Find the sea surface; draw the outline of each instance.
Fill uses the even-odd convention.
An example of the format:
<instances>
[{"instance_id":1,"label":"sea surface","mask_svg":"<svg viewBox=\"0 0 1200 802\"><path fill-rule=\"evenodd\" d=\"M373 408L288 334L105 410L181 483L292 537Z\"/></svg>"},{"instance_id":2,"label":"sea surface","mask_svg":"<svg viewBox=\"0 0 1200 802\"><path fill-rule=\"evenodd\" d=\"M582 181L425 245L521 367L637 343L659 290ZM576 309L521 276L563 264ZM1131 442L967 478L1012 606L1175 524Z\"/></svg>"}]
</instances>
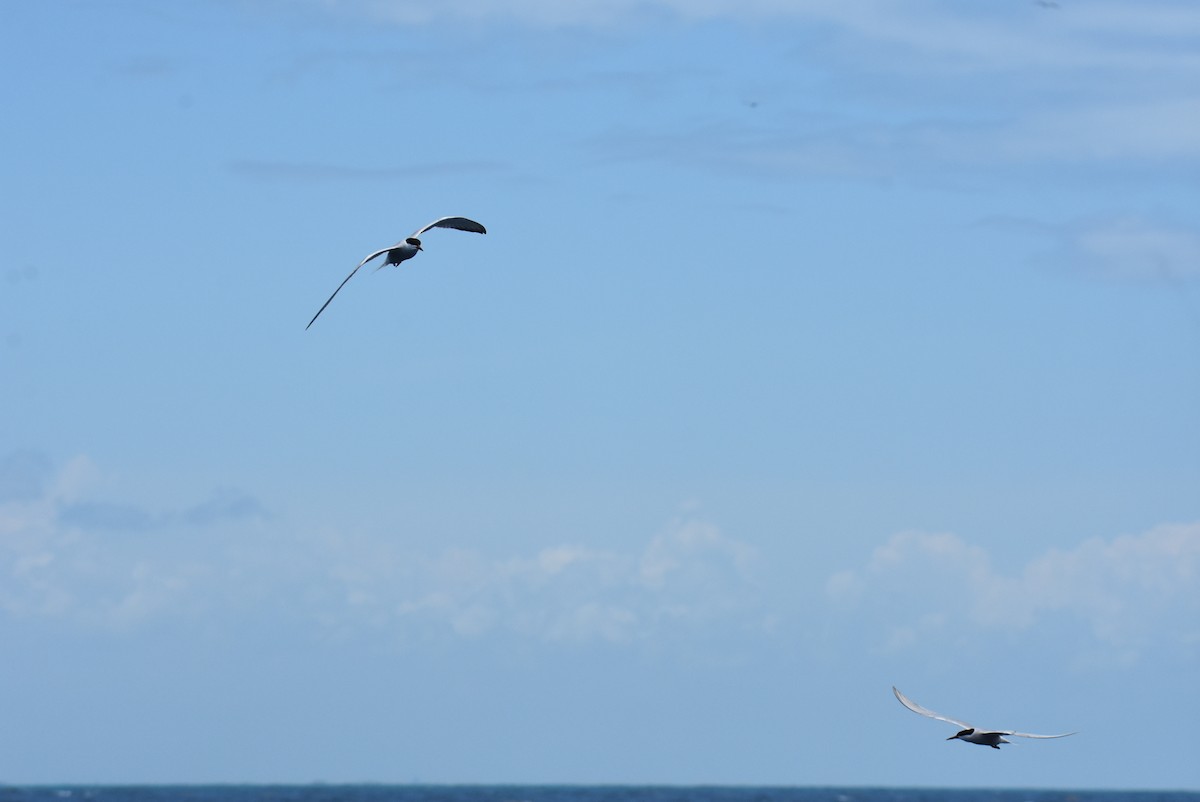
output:
<instances>
[{"instance_id":1,"label":"sea surface","mask_svg":"<svg viewBox=\"0 0 1200 802\"><path fill-rule=\"evenodd\" d=\"M1200 792L1178 791L1127 791L998 789L828 788L709 786L629 786L343 785L279 785L0 786L0 802L216 802L1200 802Z\"/></svg>"}]
</instances>

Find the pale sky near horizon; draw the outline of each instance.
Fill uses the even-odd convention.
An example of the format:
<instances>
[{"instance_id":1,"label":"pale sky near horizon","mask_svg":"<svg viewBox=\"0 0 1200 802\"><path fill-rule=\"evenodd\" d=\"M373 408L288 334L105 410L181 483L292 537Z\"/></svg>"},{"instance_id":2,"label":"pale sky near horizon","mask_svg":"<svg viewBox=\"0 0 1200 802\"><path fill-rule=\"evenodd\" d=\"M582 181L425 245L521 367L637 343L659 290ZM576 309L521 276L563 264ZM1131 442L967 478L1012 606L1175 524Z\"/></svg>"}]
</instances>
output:
<instances>
[{"instance_id":1,"label":"pale sky near horizon","mask_svg":"<svg viewBox=\"0 0 1200 802\"><path fill-rule=\"evenodd\" d=\"M48 2L0 5L3 129L0 262L0 782L605 782L1200 789L1194 738L1172 739L1172 727L1200 719L1200 4L1184 0L954 3L947 0L591 0L221 0ZM489 234L429 231L423 253L398 268L360 270L311 328L306 322L360 258L444 214L479 219ZM928 707L985 726L1079 735L992 750L944 740L954 729L903 710L891 685Z\"/></svg>"}]
</instances>

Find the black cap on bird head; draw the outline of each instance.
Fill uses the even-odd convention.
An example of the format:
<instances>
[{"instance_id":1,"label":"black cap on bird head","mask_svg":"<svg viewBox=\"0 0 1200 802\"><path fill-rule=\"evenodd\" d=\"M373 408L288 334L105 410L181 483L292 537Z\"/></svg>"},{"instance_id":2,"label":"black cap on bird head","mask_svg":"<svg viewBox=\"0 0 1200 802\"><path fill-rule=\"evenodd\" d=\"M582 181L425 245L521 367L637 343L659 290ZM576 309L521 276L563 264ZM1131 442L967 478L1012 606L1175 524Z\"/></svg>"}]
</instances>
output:
<instances>
[{"instance_id":1,"label":"black cap on bird head","mask_svg":"<svg viewBox=\"0 0 1200 802\"><path fill-rule=\"evenodd\" d=\"M410 237L405 240L406 243L415 247L419 250L423 250L419 239L415 237Z\"/></svg>"},{"instance_id":2,"label":"black cap on bird head","mask_svg":"<svg viewBox=\"0 0 1200 802\"><path fill-rule=\"evenodd\" d=\"M970 728L959 731L956 735L947 738L947 740L951 740L965 736L969 736L974 732L974 728Z\"/></svg>"}]
</instances>

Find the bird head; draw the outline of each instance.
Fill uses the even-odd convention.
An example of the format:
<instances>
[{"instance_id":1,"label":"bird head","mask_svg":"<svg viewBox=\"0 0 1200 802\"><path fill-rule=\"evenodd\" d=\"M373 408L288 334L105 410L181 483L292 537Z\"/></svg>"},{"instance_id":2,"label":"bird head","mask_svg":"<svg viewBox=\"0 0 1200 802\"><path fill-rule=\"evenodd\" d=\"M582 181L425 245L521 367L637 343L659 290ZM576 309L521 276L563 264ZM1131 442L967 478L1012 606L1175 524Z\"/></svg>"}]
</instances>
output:
<instances>
[{"instance_id":1,"label":"bird head","mask_svg":"<svg viewBox=\"0 0 1200 802\"><path fill-rule=\"evenodd\" d=\"M406 239L406 243L414 247L418 250L423 250L419 239L414 237L410 237Z\"/></svg>"},{"instance_id":2,"label":"bird head","mask_svg":"<svg viewBox=\"0 0 1200 802\"><path fill-rule=\"evenodd\" d=\"M975 731L974 728L967 728L946 739L951 740L971 735Z\"/></svg>"}]
</instances>

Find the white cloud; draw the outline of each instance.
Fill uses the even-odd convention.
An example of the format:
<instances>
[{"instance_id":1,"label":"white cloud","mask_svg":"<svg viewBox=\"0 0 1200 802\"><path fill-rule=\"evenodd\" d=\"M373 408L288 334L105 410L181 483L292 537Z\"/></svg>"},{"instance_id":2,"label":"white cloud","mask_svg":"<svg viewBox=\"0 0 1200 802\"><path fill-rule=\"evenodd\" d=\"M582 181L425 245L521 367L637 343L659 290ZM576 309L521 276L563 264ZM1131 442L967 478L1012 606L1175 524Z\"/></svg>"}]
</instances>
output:
<instances>
[{"instance_id":1,"label":"white cloud","mask_svg":"<svg viewBox=\"0 0 1200 802\"><path fill-rule=\"evenodd\" d=\"M1022 619L1031 622L1040 611L1068 610L1088 620L1098 638L1116 643L1141 640L1146 636L1182 620L1192 622L1178 636L1191 639L1200 631L1200 524L1162 526L1142 534L1122 536L1112 540L1092 539L1069 551L1053 550L1029 563L1018 583L1028 597Z\"/></svg>"},{"instance_id":2,"label":"white cloud","mask_svg":"<svg viewBox=\"0 0 1200 802\"><path fill-rule=\"evenodd\" d=\"M616 643L628 642L639 635L639 618L635 612L624 607L596 602L587 602L554 618L546 632L548 640L584 642L598 640Z\"/></svg>"},{"instance_id":3,"label":"white cloud","mask_svg":"<svg viewBox=\"0 0 1200 802\"><path fill-rule=\"evenodd\" d=\"M686 575L689 581L702 584L716 580L716 575L729 571L742 578L747 577L757 556L755 550L746 544L726 539L714 525L699 521L680 521L666 531L654 537L639 560L639 576L642 583L651 588L662 587L670 581Z\"/></svg>"},{"instance_id":4,"label":"white cloud","mask_svg":"<svg viewBox=\"0 0 1200 802\"><path fill-rule=\"evenodd\" d=\"M1174 281L1200 276L1200 232L1186 228L1153 222L1136 216L1124 216L1115 218L1088 221L1072 227L1064 236L1069 261L1081 269L1108 277L1125 279Z\"/></svg>"},{"instance_id":5,"label":"white cloud","mask_svg":"<svg viewBox=\"0 0 1200 802\"><path fill-rule=\"evenodd\" d=\"M833 0L570 0L465 0L452 4L432 4L415 0L291 0L295 4L321 7L331 12L389 18L400 24L416 24L439 18L516 20L536 25L613 23L632 17L669 15L683 20L789 18L834 22L877 40L909 43L950 50L971 48L971 44L991 36L997 44L977 50L1023 50L1029 43L1002 37L1006 26L1036 24L1035 32L1059 30L1066 34L1100 33L1183 41L1200 35L1200 17L1193 4L1179 0L1152 0L1134 5L1117 1L1077 4L1067 13L1046 15L1032 4L1001 9L973 8L947 0L863 0L850 4ZM934 20L954 21L958 38L944 36L945 30L929 25Z\"/></svg>"},{"instance_id":6,"label":"white cloud","mask_svg":"<svg viewBox=\"0 0 1200 802\"><path fill-rule=\"evenodd\" d=\"M435 555L407 555L368 538L355 542L342 538L325 541L332 550L317 561L328 566L326 579L345 588L334 597L352 598L377 610L374 626L395 627L402 638L413 626L470 637L501 633L547 641L623 643L654 637L669 628L741 621L754 606L757 593L753 572L757 554L751 546L728 538L709 522L678 519L648 541L643 549L626 552L568 544L551 545L530 555L493 558L473 549L449 548ZM353 629L364 622L362 611L346 606L326 621L337 628Z\"/></svg>"},{"instance_id":7,"label":"white cloud","mask_svg":"<svg viewBox=\"0 0 1200 802\"><path fill-rule=\"evenodd\" d=\"M35 498L27 493L0 504L0 616L61 619L93 627L125 629L165 616L187 616L211 607L221 592L221 576L238 574L238 568L207 552L213 543L202 538L171 537L182 530L209 531L263 519L264 512L256 500L238 490L218 490L209 499L185 510L151 514L134 505L93 498L105 483L105 476L87 456L76 456L61 466L41 486Z\"/></svg>"},{"instance_id":8,"label":"white cloud","mask_svg":"<svg viewBox=\"0 0 1200 802\"><path fill-rule=\"evenodd\" d=\"M714 624L740 626L751 619L757 596L754 548L725 536L713 524L689 518L674 521L639 548L624 551L572 543L553 544L528 554L492 556L478 550L452 546L427 552L399 546L389 538L344 532L296 535L261 513L261 506L245 493L224 490L186 512L134 516L139 507L94 500L88 491L104 479L89 461L81 457L62 467L54 478L42 482L42 496L0 503L0 616L57 619L91 627L128 630L153 621L280 614L331 637L388 633L398 638L476 638L496 634L546 641L628 643Z\"/></svg>"},{"instance_id":9,"label":"white cloud","mask_svg":"<svg viewBox=\"0 0 1200 802\"><path fill-rule=\"evenodd\" d=\"M1020 571L1010 574L996 570L987 551L952 534L901 532L876 549L864 567L830 576L825 591L835 605L880 627L879 645L892 649L909 649L936 639L964 637L991 632L1024 632L1061 616L1086 623L1094 642L1131 654L1162 643L1193 644L1200 631L1200 523L1161 526L1140 534L1088 540L1070 549L1053 549L1030 560Z\"/></svg>"}]
</instances>

